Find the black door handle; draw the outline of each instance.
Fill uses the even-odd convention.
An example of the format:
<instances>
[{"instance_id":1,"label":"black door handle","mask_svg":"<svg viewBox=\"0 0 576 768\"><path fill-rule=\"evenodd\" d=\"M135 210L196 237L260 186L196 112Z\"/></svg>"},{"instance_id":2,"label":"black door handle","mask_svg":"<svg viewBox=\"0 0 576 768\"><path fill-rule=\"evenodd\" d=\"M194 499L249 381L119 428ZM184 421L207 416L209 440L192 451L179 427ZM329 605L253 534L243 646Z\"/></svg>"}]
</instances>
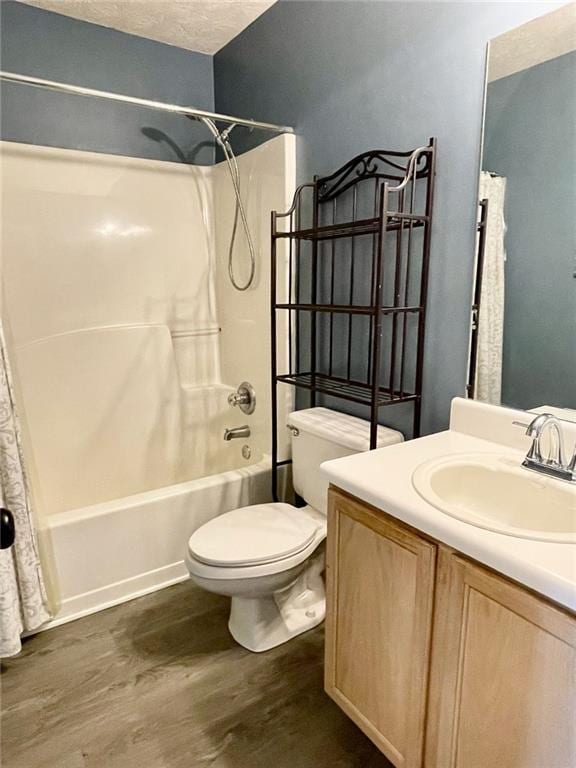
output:
<instances>
[{"instance_id":1,"label":"black door handle","mask_svg":"<svg viewBox=\"0 0 576 768\"><path fill-rule=\"evenodd\" d=\"M7 508L0 508L0 549L7 549L13 545L15 537L15 532L14 519L12 514Z\"/></svg>"}]
</instances>

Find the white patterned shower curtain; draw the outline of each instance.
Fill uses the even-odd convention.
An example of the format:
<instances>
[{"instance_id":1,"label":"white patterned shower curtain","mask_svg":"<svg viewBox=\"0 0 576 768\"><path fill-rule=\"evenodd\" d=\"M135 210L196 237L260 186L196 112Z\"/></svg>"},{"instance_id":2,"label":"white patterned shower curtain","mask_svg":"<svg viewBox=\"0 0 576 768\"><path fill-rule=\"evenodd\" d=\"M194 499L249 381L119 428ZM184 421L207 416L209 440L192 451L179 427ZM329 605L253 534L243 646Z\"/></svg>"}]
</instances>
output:
<instances>
[{"instance_id":1,"label":"white patterned shower curtain","mask_svg":"<svg viewBox=\"0 0 576 768\"><path fill-rule=\"evenodd\" d=\"M13 656L21 651L21 633L36 629L50 618L46 591L42 575L24 466L18 422L15 408L12 383L3 330L0 323L0 506L11 510L15 524L15 541L11 548L0 550L0 657Z\"/></svg>"},{"instance_id":2,"label":"white patterned shower curtain","mask_svg":"<svg viewBox=\"0 0 576 768\"><path fill-rule=\"evenodd\" d=\"M502 367L505 283L505 249L504 240L506 228L504 217L504 205L506 186L506 178L482 171L480 179L480 198L488 200L483 268L481 278L481 294L478 324L476 374L474 397L479 400L497 405L501 405Z\"/></svg>"}]
</instances>

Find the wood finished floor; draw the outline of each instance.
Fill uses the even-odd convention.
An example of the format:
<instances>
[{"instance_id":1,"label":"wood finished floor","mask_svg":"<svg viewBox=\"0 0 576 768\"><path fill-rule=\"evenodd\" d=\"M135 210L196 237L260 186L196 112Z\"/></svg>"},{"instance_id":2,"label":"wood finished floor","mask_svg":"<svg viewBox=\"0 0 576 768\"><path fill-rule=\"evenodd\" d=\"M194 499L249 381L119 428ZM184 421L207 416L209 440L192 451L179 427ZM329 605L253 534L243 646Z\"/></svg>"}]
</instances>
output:
<instances>
[{"instance_id":1,"label":"wood finished floor","mask_svg":"<svg viewBox=\"0 0 576 768\"><path fill-rule=\"evenodd\" d=\"M14 768L390 768L390 764L322 691L323 631L321 627L265 654L252 654L235 644L227 632L228 599L203 592L189 581L27 639L21 656L2 662L2 765Z\"/></svg>"}]
</instances>

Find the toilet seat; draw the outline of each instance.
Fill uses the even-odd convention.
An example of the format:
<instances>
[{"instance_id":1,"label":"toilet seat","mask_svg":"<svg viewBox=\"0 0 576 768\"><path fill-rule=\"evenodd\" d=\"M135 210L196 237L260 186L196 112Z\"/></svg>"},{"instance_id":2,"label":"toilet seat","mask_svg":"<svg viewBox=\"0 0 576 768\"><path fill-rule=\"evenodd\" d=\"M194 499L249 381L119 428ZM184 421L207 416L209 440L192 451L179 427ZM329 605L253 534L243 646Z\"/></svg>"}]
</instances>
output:
<instances>
[{"instance_id":1,"label":"toilet seat","mask_svg":"<svg viewBox=\"0 0 576 768\"><path fill-rule=\"evenodd\" d=\"M192 574L205 578L222 579L254 578L281 572L298 565L307 559L326 536L326 521L325 516L308 506L299 508L283 503L271 503L245 507L228 512L210 521L197 530L190 538L187 549L187 564Z\"/></svg>"},{"instance_id":2,"label":"toilet seat","mask_svg":"<svg viewBox=\"0 0 576 768\"><path fill-rule=\"evenodd\" d=\"M300 509L284 503L268 503L239 508L223 514L205 524L192 535L189 541L189 553L197 560L206 564L222 567L241 567L274 562L299 553L309 545L315 536L318 525L308 514L302 513Z\"/></svg>"}]
</instances>

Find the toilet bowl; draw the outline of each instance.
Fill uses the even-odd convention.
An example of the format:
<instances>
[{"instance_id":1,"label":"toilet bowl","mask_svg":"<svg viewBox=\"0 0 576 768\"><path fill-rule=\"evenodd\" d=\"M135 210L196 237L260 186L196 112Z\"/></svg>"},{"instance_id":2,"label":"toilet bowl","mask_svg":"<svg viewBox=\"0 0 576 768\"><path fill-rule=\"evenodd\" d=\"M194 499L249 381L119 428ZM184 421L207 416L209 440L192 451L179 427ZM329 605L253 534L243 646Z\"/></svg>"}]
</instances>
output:
<instances>
[{"instance_id":1,"label":"toilet bowl","mask_svg":"<svg viewBox=\"0 0 576 768\"><path fill-rule=\"evenodd\" d=\"M325 595L323 578L323 549L321 545L326 536L326 518L311 507L297 508L287 504L271 503L241 508L225 514L204 525L189 540L186 561L192 580L208 591L229 596L232 600L229 629L237 643L255 652L265 651L321 623L325 614Z\"/></svg>"},{"instance_id":2,"label":"toilet bowl","mask_svg":"<svg viewBox=\"0 0 576 768\"><path fill-rule=\"evenodd\" d=\"M325 617L324 556L324 541L326 537L326 516L327 484L322 478L319 470L321 462L369 449L369 424L363 420L323 408L312 408L290 414L288 421L292 435L293 479L295 491L308 503L303 507L274 502L249 506L230 511L201 526L189 539L186 555L186 563L192 579L207 591L231 597L229 629L237 643L254 652L266 651L320 624ZM379 426L378 447L402 441L401 433Z\"/></svg>"}]
</instances>

